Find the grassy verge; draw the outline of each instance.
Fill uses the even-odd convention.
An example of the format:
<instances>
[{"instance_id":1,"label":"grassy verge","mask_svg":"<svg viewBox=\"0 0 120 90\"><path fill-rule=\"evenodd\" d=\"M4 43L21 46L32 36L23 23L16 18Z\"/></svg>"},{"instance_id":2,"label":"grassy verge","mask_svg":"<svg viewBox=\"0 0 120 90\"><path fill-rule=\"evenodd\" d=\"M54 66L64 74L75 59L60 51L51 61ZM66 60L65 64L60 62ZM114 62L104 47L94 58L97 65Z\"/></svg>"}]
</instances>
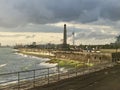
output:
<instances>
[{"instance_id":1,"label":"grassy verge","mask_svg":"<svg viewBox=\"0 0 120 90\"><path fill-rule=\"evenodd\" d=\"M85 63L78 61L72 60L68 60L62 59L64 60L60 59L52 59L49 61L46 62L49 63L58 63L60 67L71 68L75 67L79 68L89 66L93 66L93 64L91 63L87 64L89 63Z\"/></svg>"}]
</instances>

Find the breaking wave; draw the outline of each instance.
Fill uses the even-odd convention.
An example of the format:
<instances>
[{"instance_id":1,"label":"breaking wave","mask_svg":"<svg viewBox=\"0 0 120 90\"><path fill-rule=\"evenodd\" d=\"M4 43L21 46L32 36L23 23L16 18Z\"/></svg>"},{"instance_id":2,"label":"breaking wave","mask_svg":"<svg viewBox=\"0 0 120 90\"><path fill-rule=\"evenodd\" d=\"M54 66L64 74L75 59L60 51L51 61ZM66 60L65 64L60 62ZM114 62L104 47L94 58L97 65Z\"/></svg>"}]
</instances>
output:
<instances>
[{"instance_id":1,"label":"breaking wave","mask_svg":"<svg viewBox=\"0 0 120 90\"><path fill-rule=\"evenodd\" d=\"M58 65L57 63L53 64L43 62L38 65L42 66L49 67L54 67Z\"/></svg>"},{"instance_id":2,"label":"breaking wave","mask_svg":"<svg viewBox=\"0 0 120 90\"><path fill-rule=\"evenodd\" d=\"M6 66L8 64L2 64L1 63L0 68Z\"/></svg>"}]
</instances>

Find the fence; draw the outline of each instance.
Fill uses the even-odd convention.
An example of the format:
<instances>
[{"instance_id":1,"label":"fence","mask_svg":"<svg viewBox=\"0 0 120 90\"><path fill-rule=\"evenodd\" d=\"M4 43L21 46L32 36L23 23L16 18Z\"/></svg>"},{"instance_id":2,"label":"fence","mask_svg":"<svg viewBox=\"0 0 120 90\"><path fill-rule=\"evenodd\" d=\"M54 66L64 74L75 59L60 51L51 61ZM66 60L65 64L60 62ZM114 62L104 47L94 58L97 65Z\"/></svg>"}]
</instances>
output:
<instances>
[{"instance_id":1,"label":"fence","mask_svg":"<svg viewBox=\"0 0 120 90\"><path fill-rule=\"evenodd\" d=\"M67 70L61 70L62 68L58 66L54 67L44 68L32 70L23 71L10 73L2 74L0 74L0 79L6 79L5 81L1 81L0 84L0 90L23 90L31 88L38 86L40 86L51 83L56 82L60 80L68 78L75 77L79 75L82 75L97 71L98 71L105 68L110 67L111 67L116 64L114 63L110 63L111 62L107 63L103 63L95 66L89 67L84 67L80 68L76 67L72 68L68 68Z\"/></svg>"}]
</instances>

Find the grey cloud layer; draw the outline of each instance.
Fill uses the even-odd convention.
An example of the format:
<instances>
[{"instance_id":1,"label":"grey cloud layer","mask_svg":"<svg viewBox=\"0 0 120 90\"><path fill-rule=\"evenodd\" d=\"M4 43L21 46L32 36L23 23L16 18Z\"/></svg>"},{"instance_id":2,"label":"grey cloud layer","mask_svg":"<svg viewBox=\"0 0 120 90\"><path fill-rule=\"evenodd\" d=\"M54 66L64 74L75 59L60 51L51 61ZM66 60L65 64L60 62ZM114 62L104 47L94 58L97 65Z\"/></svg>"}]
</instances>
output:
<instances>
[{"instance_id":1,"label":"grey cloud layer","mask_svg":"<svg viewBox=\"0 0 120 90\"><path fill-rule=\"evenodd\" d=\"M4 34L0 34L0 38L4 38L4 37L9 38L13 38L17 37L16 38L21 37L28 38L26 39L30 38L34 38L35 37L34 33L33 35L29 35L19 34L8 35Z\"/></svg>"},{"instance_id":2,"label":"grey cloud layer","mask_svg":"<svg viewBox=\"0 0 120 90\"><path fill-rule=\"evenodd\" d=\"M0 29L2 31L12 31L17 32L15 31L22 32L55 32L59 33L63 32L63 28L59 27L51 26L48 24L62 22L82 23L92 25L96 24L98 25L102 25L111 26L111 29L108 30L113 31L119 32L120 24L120 0L0 0L0 27L4 28L2 29ZM101 39L101 40L105 39L109 39L116 36L113 35L115 34L108 33L104 33L100 32L103 30L100 28L93 28L93 31L89 28L84 29L80 28L74 28L75 30L76 35L75 38L76 40L83 39L87 39L94 38L97 40ZM16 37L33 38L36 36L34 35L12 35L14 36L8 35L0 35L0 37ZM69 27L67 27L68 31L68 38L72 38L72 36L73 28Z\"/></svg>"},{"instance_id":3,"label":"grey cloud layer","mask_svg":"<svg viewBox=\"0 0 120 90\"><path fill-rule=\"evenodd\" d=\"M105 19L109 19L111 21L119 21L120 19L120 1L118 0L1 0L0 3L0 26L7 27L16 27L22 25L24 26L25 25L29 23L40 24L54 23L62 21L72 21L77 22L88 23L96 21L101 18Z\"/></svg>"}]
</instances>

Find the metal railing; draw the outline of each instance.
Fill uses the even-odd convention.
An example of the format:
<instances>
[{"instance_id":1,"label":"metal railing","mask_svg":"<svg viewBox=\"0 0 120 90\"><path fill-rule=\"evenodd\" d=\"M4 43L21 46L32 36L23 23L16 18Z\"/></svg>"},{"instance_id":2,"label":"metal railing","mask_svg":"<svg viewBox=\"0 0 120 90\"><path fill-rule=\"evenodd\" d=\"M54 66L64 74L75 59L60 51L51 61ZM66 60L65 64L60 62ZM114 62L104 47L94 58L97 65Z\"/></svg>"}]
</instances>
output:
<instances>
[{"instance_id":1,"label":"metal railing","mask_svg":"<svg viewBox=\"0 0 120 90\"><path fill-rule=\"evenodd\" d=\"M59 81L60 80L68 78L75 77L79 75L82 75L97 71L98 71L105 68L110 67L116 64L114 63L108 62L110 63L105 63L90 67L84 67L80 68L76 67L77 65L73 68L70 68L66 70L61 70L61 67L60 69L59 65L54 67L44 68L31 70L16 72L10 73L0 74L0 79L2 79L4 80L0 82L0 90L25 90L31 88L33 88L37 86L40 86L48 84Z\"/></svg>"}]
</instances>

